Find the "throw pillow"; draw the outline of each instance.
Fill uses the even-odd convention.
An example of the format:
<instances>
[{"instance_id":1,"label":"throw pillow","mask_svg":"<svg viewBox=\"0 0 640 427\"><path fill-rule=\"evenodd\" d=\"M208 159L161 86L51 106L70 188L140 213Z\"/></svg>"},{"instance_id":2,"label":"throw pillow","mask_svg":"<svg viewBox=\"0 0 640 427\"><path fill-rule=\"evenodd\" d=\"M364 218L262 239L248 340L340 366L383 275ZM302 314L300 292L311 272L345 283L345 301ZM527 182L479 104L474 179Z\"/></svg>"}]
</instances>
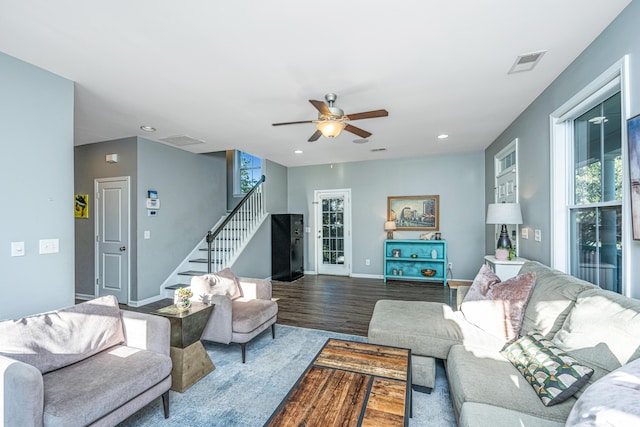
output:
<instances>
[{"instance_id":1,"label":"throw pillow","mask_svg":"<svg viewBox=\"0 0 640 427\"><path fill-rule=\"evenodd\" d=\"M501 282L499 277L487 266L483 265L473 282L461 305L461 310L466 320L474 324L488 333L509 342L517 339L522 323L527 304L536 281L536 273L532 272L517 276Z\"/></svg>"},{"instance_id":2,"label":"throw pillow","mask_svg":"<svg viewBox=\"0 0 640 427\"><path fill-rule=\"evenodd\" d=\"M567 399L587 383L594 370L581 364L554 345L550 340L546 340L541 334L534 332L505 347L502 353L516 368L531 385L545 406L555 405Z\"/></svg>"},{"instance_id":3,"label":"throw pillow","mask_svg":"<svg viewBox=\"0 0 640 427\"><path fill-rule=\"evenodd\" d=\"M0 321L0 354L32 365L39 369L43 374L85 359L101 351L121 343L125 340L118 302L114 296L106 296L62 309L31 316L16 320Z\"/></svg>"},{"instance_id":4,"label":"throw pillow","mask_svg":"<svg viewBox=\"0 0 640 427\"><path fill-rule=\"evenodd\" d=\"M196 276L192 277L190 285L194 295L196 298L206 300L213 295L223 295L227 296L233 300L242 297L242 292L236 277L228 267L215 273L208 274L201 276Z\"/></svg>"},{"instance_id":5,"label":"throw pillow","mask_svg":"<svg viewBox=\"0 0 640 427\"><path fill-rule=\"evenodd\" d=\"M640 384L640 359L636 359L598 380L586 389L573 407L566 422L566 426L594 427L599 426L635 426L640 425Z\"/></svg>"}]
</instances>

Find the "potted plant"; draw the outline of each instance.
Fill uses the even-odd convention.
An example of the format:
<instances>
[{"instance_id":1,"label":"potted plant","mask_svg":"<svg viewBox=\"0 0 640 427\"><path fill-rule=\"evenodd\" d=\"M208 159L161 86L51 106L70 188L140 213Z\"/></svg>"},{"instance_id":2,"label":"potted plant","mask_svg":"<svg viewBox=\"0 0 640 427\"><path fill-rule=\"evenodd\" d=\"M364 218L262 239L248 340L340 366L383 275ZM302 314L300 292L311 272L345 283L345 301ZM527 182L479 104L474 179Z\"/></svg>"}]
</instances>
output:
<instances>
[{"instance_id":1,"label":"potted plant","mask_svg":"<svg viewBox=\"0 0 640 427\"><path fill-rule=\"evenodd\" d=\"M184 288L180 287L175 293L174 301L177 308L179 312L187 311L190 308L191 302L190 298L194 295L193 294L190 288Z\"/></svg>"}]
</instances>

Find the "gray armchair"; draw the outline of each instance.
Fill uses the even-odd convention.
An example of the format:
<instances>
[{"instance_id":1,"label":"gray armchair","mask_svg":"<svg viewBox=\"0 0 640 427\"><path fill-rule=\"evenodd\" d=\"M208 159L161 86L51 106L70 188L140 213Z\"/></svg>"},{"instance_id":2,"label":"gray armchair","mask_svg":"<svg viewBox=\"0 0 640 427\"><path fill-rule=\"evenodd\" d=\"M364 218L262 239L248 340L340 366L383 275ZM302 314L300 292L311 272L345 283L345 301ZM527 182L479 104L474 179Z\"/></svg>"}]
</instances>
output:
<instances>
[{"instance_id":1,"label":"gray armchair","mask_svg":"<svg viewBox=\"0 0 640 427\"><path fill-rule=\"evenodd\" d=\"M225 344L236 343L241 344L242 362L246 362L246 344L252 339L270 327L272 332L272 338L275 338L275 325L277 318L278 307L276 302L272 301L272 286L269 280L235 277L229 268L216 273L192 277L190 286L195 298L215 305L213 312L202 334L201 339Z\"/></svg>"}]
</instances>

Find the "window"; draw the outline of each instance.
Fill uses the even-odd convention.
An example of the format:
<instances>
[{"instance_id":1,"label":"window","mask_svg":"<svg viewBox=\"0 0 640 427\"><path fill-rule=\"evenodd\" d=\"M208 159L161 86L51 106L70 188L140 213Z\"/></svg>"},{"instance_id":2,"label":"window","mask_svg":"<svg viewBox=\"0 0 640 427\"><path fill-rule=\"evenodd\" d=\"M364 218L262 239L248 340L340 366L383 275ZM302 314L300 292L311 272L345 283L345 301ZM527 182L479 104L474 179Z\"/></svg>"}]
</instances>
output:
<instances>
[{"instance_id":1,"label":"window","mask_svg":"<svg viewBox=\"0 0 640 427\"><path fill-rule=\"evenodd\" d=\"M628 57L625 56L550 115L551 128L551 260L552 267L588 281L609 290L630 296L630 270L629 249L631 240L628 231L631 223L626 204L629 199L629 183L624 178L627 157L625 121L629 111L628 80Z\"/></svg>"},{"instance_id":2,"label":"window","mask_svg":"<svg viewBox=\"0 0 640 427\"><path fill-rule=\"evenodd\" d=\"M247 194L256 183L260 180L262 173L261 159L248 153L236 150L235 155L235 186L234 191L236 195L242 195Z\"/></svg>"},{"instance_id":3,"label":"window","mask_svg":"<svg viewBox=\"0 0 640 427\"><path fill-rule=\"evenodd\" d=\"M621 96L618 92L572 121L573 132L572 173L573 177L572 194L573 201L568 205L570 221L570 274L615 292L621 293L622 236L622 143Z\"/></svg>"}]
</instances>

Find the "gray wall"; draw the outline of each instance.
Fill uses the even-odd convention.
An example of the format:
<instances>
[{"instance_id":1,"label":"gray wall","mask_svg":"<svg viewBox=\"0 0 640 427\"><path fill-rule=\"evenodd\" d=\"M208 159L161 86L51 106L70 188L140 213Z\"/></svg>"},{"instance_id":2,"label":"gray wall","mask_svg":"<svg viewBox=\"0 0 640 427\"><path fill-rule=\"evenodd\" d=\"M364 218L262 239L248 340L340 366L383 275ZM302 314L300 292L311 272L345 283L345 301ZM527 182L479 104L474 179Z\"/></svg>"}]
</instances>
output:
<instances>
[{"instance_id":1,"label":"gray wall","mask_svg":"<svg viewBox=\"0 0 640 427\"><path fill-rule=\"evenodd\" d=\"M85 296L95 296L95 226L95 195L94 180L100 178L131 176L131 182L130 204L132 213L131 228L131 242L130 253L135 255L137 243L135 238L136 232L135 213L137 209L135 188L137 184L137 137L132 137L123 139L79 146L74 147L75 178L75 193L89 194L89 218L75 218L75 287L76 293ZM137 261L136 256L131 256L132 288L135 288L135 276ZM118 163L107 163L104 157L108 154L118 154Z\"/></svg>"},{"instance_id":2,"label":"gray wall","mask_svg":"<svg viewBox=\"0 0 640 427\"><path fill-rule=\"evenodd\" d=\"M383 275L383 242L386 237L383 227L387 214L387 196L440 195L440 229L444 239L448 240L449 261L454 263L453 276L457 279L473 279L484 258L484 190L483 186L484 168L482 151L379 161L369 161L327 165L288 168L288 190L289 212L305 214L305 225L314 230L314 190L350 188L352 196L352 240L353 274ZM310 234L305 233L305 270L315 270L315 243ZM395 232L395 238L419 238L420 231ZM367 258L371 260L371 266L364 265Z\"/></svg>"},{"instance_id":3,"label":"gray wall","mask_svg":"<svg viewBox=\"0 0 640 427\"><path fill-rule=\"evenodd\" d=\"M267 218L256 234L233 266L234 271L238 276L265 278L271 277L271 229L270 218ZM266 201L266 209L269 214L282 213L287 213L287 189L288 185L287 176L287 168L277 163L266 160L263 172L266 178L263 188Z\"/></svg>"},{"instance_id":4,"label":"gray wall","mask_svg":"<svg viewBox=\"0 0 640 427\"><path fill-rule=\"evenodd\" d=\"M550 238L551 222L550 199L550 142L549 115L566 102L626 54L630 55L629 67L631 116L640 113L640 86L637 79L640 74L640 65L637 58L640 54L640 34L637 28L640 17L640 2L634 0L617 18L491 145L485 152L485 190L487 202L493 200L493 156L515 138L519 138L519 157L520 201L522 205L524 226L541 229L542 233L542 242L537 242L533 239L520 240L520 255L549 265L551 261L551 245ZM640 242L633 242L628 249L631 262L631 277L640 277L640 264L632 261L640 258ZM492 250L493 240L493 227L486 227L486 251ZM640 298L640 284L632 284L632 296ZM630 215L629 200L624 200L624 215Z\"/></svg>"},{"instance_id":5,"label":"gray wall","mask_svg":"<svg viewBox=\"0 0 640 427\"><path fill-rule=\"evenodd\" d=\"M4 54L0 52L0 135L4 156L0 174L2 184L0 212L0 269L2 276L0 307L0 320L15 318L74 304L73 173L73 82ZM59 253L39 255L39 239L59 238ZM25 257L10 257L11 242L25 242Z\"/></svg>"},{"instance_id":6,"label":"gray wall","mask_svg":"<svg viewBox=\"0 0 640 427\"><path fill-rule=\"evenodd\" d=\"M110 141L76 147L76 193L92 193L95 178L122 176L131 176L131 293L133 303L160 295L160 286L224 213L226 203L224 154L204 155L192 153L142 138L133 137L115 141ZM76 293L84 295L95 296L94 282L95 272L94 216L90 196L90 219L76 219ZM161 202L158 217L148 217L146 206L147 192L150 188L157 191ZM117 153L120 161L115 164L105 163L105 154ZM151 239L144 239L144 230L150 231Z\"/></svg>"},{"instance_id":7,"label":"gray wall","mask_svg":"<svg viewBox=\"0 0 640 427\"><path fill-rule=\"evenodd\" d=\"M195 154L162 144L139 138L138 149L138 175L137 202L139 207L138 214L138 252L138 286L136 300L144 300L158 295L160 286L225 212L225 159L219 155L209 155ZM148 217L145 206L148 189L157 190L161 202L158 217ZM151 239L146 240L142 237L145 229L151 231Z\"/></svg>"}]
</instances>

